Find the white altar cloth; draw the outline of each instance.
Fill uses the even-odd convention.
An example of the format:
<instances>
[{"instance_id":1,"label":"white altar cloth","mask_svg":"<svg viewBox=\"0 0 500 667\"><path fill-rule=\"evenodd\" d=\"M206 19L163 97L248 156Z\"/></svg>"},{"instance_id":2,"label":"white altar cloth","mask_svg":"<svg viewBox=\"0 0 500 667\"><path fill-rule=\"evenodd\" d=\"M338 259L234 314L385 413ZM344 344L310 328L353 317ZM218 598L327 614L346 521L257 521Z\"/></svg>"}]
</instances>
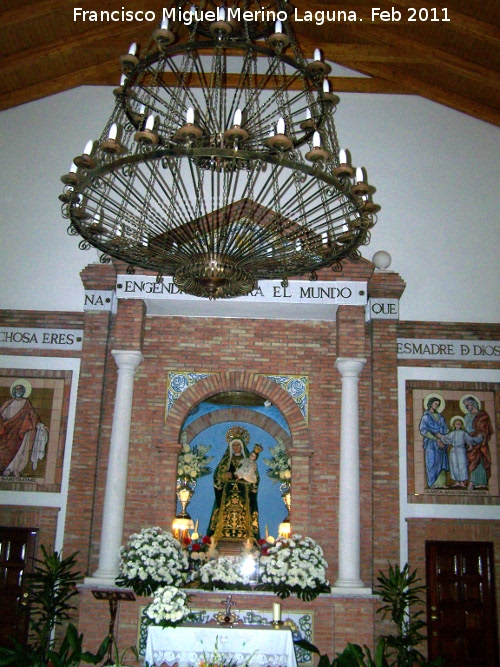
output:
<instances>
[{"instance_id":1,"label":"white altar cloth","mask_svg":"<svg viewBox=\"0 0 500 667\"><path fill-rule=\"evenodd\" d=\"M214 652L240 666L247 662L252 667L297 667L292 634L290 629L286 626L276 629L264 626L238 625L231 627L202 624L187 624L171 628L164 628L156 626L149 626L145 657L146 665L158 667L165 663L170 666L177 662L180 667L197 667L203 659L212 660Z\"/></svg>"}]
</instances>

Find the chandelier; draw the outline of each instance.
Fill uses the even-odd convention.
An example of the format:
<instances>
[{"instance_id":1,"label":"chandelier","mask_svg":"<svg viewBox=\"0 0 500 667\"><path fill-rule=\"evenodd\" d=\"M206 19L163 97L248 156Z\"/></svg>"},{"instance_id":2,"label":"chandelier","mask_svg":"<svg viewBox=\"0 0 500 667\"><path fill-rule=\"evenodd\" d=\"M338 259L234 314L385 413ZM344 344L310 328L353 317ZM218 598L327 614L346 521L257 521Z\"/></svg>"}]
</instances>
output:
<instances>
[{"instance_id":1,"label":"chandelier","mask_svg":"<svg viewBox=\"0 0 500 667\"><path fill-rule=\"evenodd\" d=\"M80 248L97 248L104 262L112 257L127 263L130 274L138 267L155 272L159 282L169 275L182 292L211 299L243 296L256 288L258 279L281 279L283 286L292 275L315 279L318 268L329 267L339 272L343 258L360 258L359 246L368 243L379 207L372 200L373 188L367 184L363 169L351 167L348 152L339 149L333 117L339 99L330 89L328 78L330 68L317 48L309 61L303 57L291 25L292 6L284 1L233 0L217 6L209 0L185 3L179 0L168 8L145 48L140 51L135 42L120 60L123 72L112 113L98 141L89 141L82 154L74 158L70 171L63 176L63 216L70 221L68 233L81 236Z\"/></svg>"}]
</instances>

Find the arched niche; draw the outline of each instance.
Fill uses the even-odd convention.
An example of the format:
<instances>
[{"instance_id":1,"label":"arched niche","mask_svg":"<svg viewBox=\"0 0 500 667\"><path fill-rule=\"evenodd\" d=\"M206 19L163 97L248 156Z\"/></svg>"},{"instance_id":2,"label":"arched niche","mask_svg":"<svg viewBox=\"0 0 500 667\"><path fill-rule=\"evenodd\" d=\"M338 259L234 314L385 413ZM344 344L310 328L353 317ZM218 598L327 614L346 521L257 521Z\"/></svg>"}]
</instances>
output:
<instances>
[{"instance_id":1,"label":"arched niche","mask_svg":"<svg viewBox=\"0 0 500 667\"><path fill-rule=\"evenodd\" d=\"M309 442L309 434L303 414L290 394L275 382L265 376L246 371L228 371L220 373L214 373L198 381L183 392L175 402L169 412L163 436L164 441L173 443L178 442L180 451L181 434L185 431L189 442L195 436L194 427L188 425L187 420L196 407L216 395L224 392L239 391L252 393L264 400L270 401L280 412L288 427L289 438L287 444L292 462L293 487L292 492L292 531L306 534L309 523L310 459L312 452ZM268 430L274 437L271 426L267 425ZM283 504L283 516L285 516L285 508ZM261 526L265 530L265 523ZM215 458L212 463L216 465Z\"/></svg>"},{"instance_id":2,"label":"arched niche","mask_svg":"<svg viewBox=\"0 0 500 667\"><path fill-rule=\"evenodd\" d=\"M281 443L288 452L291 440L289 427L281 411L269 401L254 393L243 391L231 391L216 394L196 405L186 418L180 439L191 446L202 445L210 447L212 473L197 480L197 486L188 507L188 511L194 521L199 523L198 533L206 534L214 501L213 472L226 451L228 443L226 437L228 430L235 426L243 427L248 432L250 440L248 447L249 452L258 444L262 447L257 463L260 478L257 498L259 510L260 537L264 537L267 531L270 535L277 536L279 525L287 515L287 510L282 498L282 489L280 483L272 480L267 473L268 467L265 460L270 458L272 454L271 450Z\"/></svg>"}]
</instances>

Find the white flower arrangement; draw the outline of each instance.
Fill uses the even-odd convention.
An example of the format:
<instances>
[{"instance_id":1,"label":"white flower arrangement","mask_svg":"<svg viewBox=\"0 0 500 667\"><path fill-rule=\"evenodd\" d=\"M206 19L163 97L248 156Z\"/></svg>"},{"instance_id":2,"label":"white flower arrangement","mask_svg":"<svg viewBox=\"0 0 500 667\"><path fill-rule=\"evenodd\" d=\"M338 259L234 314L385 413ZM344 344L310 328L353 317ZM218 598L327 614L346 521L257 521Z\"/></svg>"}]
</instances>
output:
<instances>
[{"instance_id":1,"label":"white flower arrangement","mask_svg":"<svg viewBox=\"0 0 500 667\"><path fill-rule=\"evenodd\" d=\"M176 586L163 586L156 590L152 603L145 609L144 613L148 620L153 624L165 627L177 625L188 619L191 613L188 604L188 598L184 591L179 590Z\"/></svg>"},{"instance_id":2,"label":"white flower arrangement","mask_svg":"<svg viewBox=\"0 0 500 667\"><path fill-rule=\"evenodd\" d=\"M131 535L126 546L120 548L120 575L116 582L118 586L130 587L139 595L150 595L161 586L169 585L174 586L180 586L185 583L189 566L187 556L178 540L174 538L172 534L159 527L149 527Z\"/></svg>"},{"instance_id":3,"label":"white flower arrangement","mask_svg":"<svg viewBox=\"0 0 500 667\"><path fill-rule=\"evenodd\" d=\"M178 458L177 474L178 478L187 481L195 481L199 478L210 474L212 471L208 465L214 456L208 456L208 452L212 447L203 445L193 445L192 448L189 444L184 443Z\"/></svg>"},{"instance_id":4,"label":"white flower arrangement","mask_svg":"<svg viewBox=\"0 0 500 667\"><path fill-rule=\"evenodd\" d=\"M213 589L242 589L250 587L250 580L249 575L245 574L242 568L242 560L240 557L228 556L219 556L219 559L210 560L201 567L199 571L199 577L202 588Z\"/></svg>"},{"instance_id":5,"label":"white flower arrangement","mask_svg":"<svg viewBox=\"0 0 500 667\"><path fill-rule=\"evenodd\" d=\"M277 445L269 450L271 454L271 458L263 460L267 467L267 476L275 482L290 484L291 476L291 462L285 447L280 440Z\"/></svg>"},{"instance_id":6,"label":"white flower arrangement","mask_svg":"<svg viewBox=\"0 0 500 667\"><path fill-rule=\"evenodd\" d=\"M279 538L273 546L269 548L266 556L262 556L260 560L260 577L261 583L257 588L274 591L280 598L285 598L294 592L301 600L309 601L315 598L321 593L330 592L330 587L326 575L328 564L324 558L322 548L311 538L295 534L288 538Z\"/></svg>"}]
</instances>

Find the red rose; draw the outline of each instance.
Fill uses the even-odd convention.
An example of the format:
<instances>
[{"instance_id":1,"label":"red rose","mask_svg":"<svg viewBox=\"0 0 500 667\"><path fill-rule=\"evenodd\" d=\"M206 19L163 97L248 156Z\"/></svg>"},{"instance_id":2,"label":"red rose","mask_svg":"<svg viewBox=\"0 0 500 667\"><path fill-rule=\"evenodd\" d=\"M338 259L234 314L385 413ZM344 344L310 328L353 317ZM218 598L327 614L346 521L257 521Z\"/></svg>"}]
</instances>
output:
<instances>
[{"instance_id":1,"label":"red rose","mask_svg":"<svg viewBox=\"0 0 500 667\"><path fill-rule=\"evenodd\" d=\"M190 537L185 537L183 540L183 544L187 546L189 546L190 545L192 541Z\"/></svg>"},{"instance_id":2,"label":"red rose","mask_svg":"<svg viewBox=\"0 0 500 667\"><path fill-rule=\"evenodd\" d=\"M210 545L211 543L211 538L208 536L204 536L201 541L204 544Z\"/></svg>"}]
</instances>

